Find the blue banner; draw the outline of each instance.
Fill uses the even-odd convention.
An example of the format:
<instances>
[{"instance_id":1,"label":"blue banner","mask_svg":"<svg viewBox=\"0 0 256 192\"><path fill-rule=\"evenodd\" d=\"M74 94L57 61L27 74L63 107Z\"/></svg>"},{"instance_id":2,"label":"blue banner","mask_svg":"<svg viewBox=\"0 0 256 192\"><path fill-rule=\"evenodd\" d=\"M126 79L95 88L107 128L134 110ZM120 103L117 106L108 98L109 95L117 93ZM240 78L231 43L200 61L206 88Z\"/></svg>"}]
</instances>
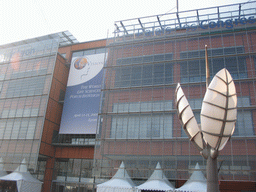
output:
<instances>
[{"instance_id":1,"label":"blue banner","mask_svg":"<svg viewBox=\"0 0 256 192\"><path fill-rule=\"evenodd\" d=\"M105 58L105 52L100 54L88 55L87 56L79 57L72 58L67 86L64 103L62 116L59 134L94 134L96 133L98 113L100 101L101 86L103 75L103 69Z\"/></svg>"}]
</instances>

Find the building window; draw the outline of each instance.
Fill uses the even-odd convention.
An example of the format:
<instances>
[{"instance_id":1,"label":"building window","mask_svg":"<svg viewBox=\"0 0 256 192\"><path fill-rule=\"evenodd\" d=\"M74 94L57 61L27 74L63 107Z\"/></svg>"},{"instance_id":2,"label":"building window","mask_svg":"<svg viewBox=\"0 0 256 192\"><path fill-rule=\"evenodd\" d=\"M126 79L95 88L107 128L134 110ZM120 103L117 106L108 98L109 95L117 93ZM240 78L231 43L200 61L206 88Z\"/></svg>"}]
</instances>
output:
<instances>
[{"instance_id":1,"label":"building window","mask_svg":"<svg viewBox=\"0 0 256 192\"><path fill-rule=\"evenodd\" d=\"M130 65L134 64L151 63L156 62L171 61L173 58L173 54L171 53L165 53L167 54L162 54L150 55L134 57L120 58L116 60L117 65Z\"/></svg>"},{"instance_id":2,"label":"building window","mask_svg":"<svg viewBox=\"0 0 256 192\"><path fill-rule=\"evenodd\" d=\"M171 84L173 80L173 68L172 63L160 63L158 64L150 64L138 66L127 66L119 68L119 67L115 68L115 87L132 87L139 86L156 85Z\"/></svg>"},{"instance_id":3,"label":"building window","mask_svg":"<svg viewBox=\"0 0 256 192\"><path fill-rule=\"evenodd\" d=\"M240 57L231 57L219 58L215 58L210 61L210 69L212 72L212 76L214 75L220 70L224 68L226 68L230 73L233 79L240 79L247 78L246 59L246 57L242 56L238 56Z\"/></svg>"},{"instance_id":4,"label":"building window","mask_svg":"<svg viewBox=\"0 0 256 192\"><path fill-rule=\"evenodd\" d=\"M44 86L46 77L44 76L38 76L40 77L24 78L26 79L11 80L9 83L8 90L7 88L6 98L17 97L27 96L40 95L43 93Z\"/></svg>"},{"instance_id":5,"label":"building window","mask_svg":"<svg viewBox=\"0 0 256 192\"><path fill-rule=\"evenodd\" d=\"M237 97L237 107L249 107L251 105L250 102L250 97L248 96L245 96L241 97Z\"/></svg>"},{"instance_id":6,"label":"building window","mask_svg":"<svg viewBox=\"0 0 256 192\"><path fill-rule=\"evenodd\" d=\"M0 139L15 139L13 140L20 139L32 139L34 138L34 134L36 127L36 118L19 118L15 119L10 119L0 120Z\"/></svg>"},{"instance_id":7,"label":"building window","mask_svg":"<svg viewBox=\"0 0 256 192\"><path fill-rule=\"evenodd\" d=\"M113 106L113 113L119 113L136 112L142 112L159 111L168 111L172 110L172 101L167 101L167 100L165 101L151 101L139 102L121 103L114 103Z\"/></svg>"},{"instance_id":8,"label":"building window","mask_svg":"<svg viewBox=\"0 0 256 192\"><path fill-rule=\"evenodd\" d=\"M244 51L243 47L235 47L237 48L231 47L233 48L223 48L213 49L208 51L208 55L209 57L222 55L227 57L215 58L209 58L209 65L212 78L217 72L223 68L227 68L227 69L231 74L233 78L234 79L238 79L247 78L246 60L246 56L230 56L236 54L244 53ZM205 81L205 60L203 59L199 59L195 60L192 60L182 61L180 65L181 69L181 81L182 83L193 82L198 82ZM180 53L180 58L183 59L200 58L204 58L205 51L201 50L202 51L196 51L184 52Z\"/></svg>"},{"instance_id":9,"label":"building window","mask_svg":"<svg viewBox=\"0 0 256 192\"><path fill-rule=\"evenodd\" d=\"M127 114L115 116L112 117L111 134L110 138L123 139L151 139L168 138L172 138L172 114L166 113L162 114L151 114L131 115L127 115ZM172 101L146 101L144 102L117 103L113 103L113 113L141 112L164 111L168 111L172 110L173 106L172 105Z\"/></svg>"},{"instance_id":10,"label":"building window","mask_svg":"<svg viewBox=\"0 0 256 192\"><path fill-rule=\"evenodd\" d=\"M93 159L58 159L56 162L55 166L56 176L56 181L68 181L85 182L87 181L88 183L88 178L92 178L92 171L93 163Z\"/></svg>"},{"instance_id":11,"label":"building window","mask_svg":"<svg viewBox=\"0 0 256 192\"><path fill-rule=\"evenodd\" d=\"M203 60L194 60L190 61L185 61L180 63L181 71L180 77L181 79L181 83L192 82L198 82L205 81L205 61Z\"/></svg>"},{"instance_id":12,"label":"building window","mask_svg":"<svg viewBox=\"0 0 256 192\"><path fill-rule=\"evenodd\" d=\"M209 57L216 56L231 55L240 54L244 53L244 47L240 46L236 47L224 47L220 48L208 49L208 53L207 51ZM180 55L180 59L184 59L201 58L205 58L205 50L196 50L194 51L189 51L181 52Z\"/></svg>"},{"instance_id":13,"label":"building window","mask_svg":"<svg viewBox=\"0 0 256 192\"><path fill-rule=\"evenodd\" d=\"M156 114L158 115L153 114L145 115L147 114L143 114L141 115L125 115L113 116L112 119L111 130L111 134L110 138L117 139L155 139L172 138L172 115L170 114Z\"/></svg>"},{"instance_id":14,"label":"building window","mask_svg":"<svg viewBox=\"0 0 256 192\"><path fill-rule=\"evenodd\" d=\"M96 54L105 53L106 51L106 49L104 48L100 48L96 49L92 49L80 51L73 52L72 54L72 58L77 57L81 57L83 56Z\"/></svg>"},{"instance_id":15,"label":"building window","mask_svg":"<svg viewBox=\"0 0 256 192\"><path fill-rule=\"evenodd\" d=\"M251 111L238 111L237 118L237 120L235 130L233 136L249 136L247 137L253 136L255 135L254 130L252 118L252 114Z\"/></svg>"}]
</instances>

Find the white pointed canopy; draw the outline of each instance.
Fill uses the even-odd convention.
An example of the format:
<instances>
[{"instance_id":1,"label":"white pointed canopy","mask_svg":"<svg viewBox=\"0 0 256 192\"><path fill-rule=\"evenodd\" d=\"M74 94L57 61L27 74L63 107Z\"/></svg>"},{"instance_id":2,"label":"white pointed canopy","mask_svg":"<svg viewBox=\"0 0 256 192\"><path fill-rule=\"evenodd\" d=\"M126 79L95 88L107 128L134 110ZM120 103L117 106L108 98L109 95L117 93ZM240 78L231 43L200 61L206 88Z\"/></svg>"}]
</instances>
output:
<instances>
[{"instance_id":1,"label":"white pointed canopy","mask_svg":"<svg viewBox=\"0 0 256 192\"><path fill-rule=\"evenodd\" d=\"M160 191L173 191L174 189L174 188L170 182L168 180L164 174L162 170L159 162L158 161L156 168L149 179L144 183L136 187L139 191L142 190Z\"/></svg>"},{"instance_id":2,"label":"white pointed canopy","mask_svg":"<svg viewBox=\"0 0 256 192\"><path fill-rule=\"evenodd\" d=\"M124 163L122 162L118 170L114 176L108 181L104 182L105 183L99 184L97 186L97 192L118 192L132 192L135 185L134 184L130 178L130 177L125 169Z\"/></svg>"},{"instance_id":3,"label":"white pointed canopy","mask_svg":"<svg viewBox=\"0 0 256 192\"><path fill-rule=\"evenodd\" d=\"M27 167L25 159L24 158L20 166L18 166L16 170L13 172L0 178L0 180L9 181L16 181L18 190L18 192L28 192L26 191L35 192L40 192L41 190L42 182L33 177L27 170Z\"/></svg>"},{"instance_id":4,"label":"white pointed canopy","mask_svg":"<svg viewBox=\"0 0 256 192\"><path fill-rule=\"evenodd\" d=\"M207 190L207 181L203 174L200 170L199 164L197 163L195 167L195 171L192 174L189 179L184 185L179 188L175 189L175 192L206 192Z\"/></svg>"}]
</instances>

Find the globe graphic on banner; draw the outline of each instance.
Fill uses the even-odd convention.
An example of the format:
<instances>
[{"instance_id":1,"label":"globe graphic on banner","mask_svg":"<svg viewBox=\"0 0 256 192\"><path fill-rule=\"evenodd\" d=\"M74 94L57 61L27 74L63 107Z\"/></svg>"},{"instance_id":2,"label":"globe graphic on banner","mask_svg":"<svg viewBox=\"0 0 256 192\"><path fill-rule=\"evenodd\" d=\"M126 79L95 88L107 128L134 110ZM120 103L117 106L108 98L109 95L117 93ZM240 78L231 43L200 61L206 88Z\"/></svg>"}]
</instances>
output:
<instances>
[{"instance_id":1,"label":"globe graphic on banner","mask_svg":"<svg viewBox=\"0 0 256 192\"><path fill-rule=\"evenodd\" d=\"M102 69L104 64L105 54L106 53L102 53L100 54L96 54L79 57L76 57L72 59L70 67L70 71L68 79L68 83L67 86L73 86L80 85L91 80L92 79L97 76L97 75Z\"/></svg>"},{"instance_id":2,"label":"globe graphic on banner","mask_svg":"<svg viewBox=\"0 0 256 192\"><path fill-rule=\"evenodd\" d=\"M86 58L79 58L77 59L76 59L74 63L74 67L79 70L83 69L86 65L87 63L88 65L88 62Z\"/></svg>"}]
</instances>

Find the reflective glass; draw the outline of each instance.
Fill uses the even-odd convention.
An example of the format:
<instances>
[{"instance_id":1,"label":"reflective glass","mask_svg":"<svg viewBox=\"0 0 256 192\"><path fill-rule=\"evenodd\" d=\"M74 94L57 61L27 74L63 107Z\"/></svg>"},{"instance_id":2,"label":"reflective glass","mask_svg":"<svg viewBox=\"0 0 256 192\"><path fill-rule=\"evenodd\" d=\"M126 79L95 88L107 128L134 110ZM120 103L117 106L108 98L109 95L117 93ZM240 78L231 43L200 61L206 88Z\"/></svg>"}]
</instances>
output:
<instances>
[{"instance_id":1,"label":"reflective glass","mask_svg":"<svg viewBox=\"0 0 256 192\"><path fill-rule=\"evenodd\" d=\"M11 45L13 46L6 49L0 50L0 59L4 63L1 63L0 70L1 99L0 116L1 118L0 123L1 143L3 147L0 150L0 155L3 159L5 163L5 171L14 171L24 158L27 162L28 169L33 173L36 169L37 160L39 149L39 142L41 137L43 125L42 121L47 106L46 99L49 94L50 81L55 64L58 47L58 41L52 39L50 40L40 41L32 43L21 44L18 46ZM1 56L2 52L5 56ZM44 92L45 96L41 96Z\"/></svg>"}]
</instances>

